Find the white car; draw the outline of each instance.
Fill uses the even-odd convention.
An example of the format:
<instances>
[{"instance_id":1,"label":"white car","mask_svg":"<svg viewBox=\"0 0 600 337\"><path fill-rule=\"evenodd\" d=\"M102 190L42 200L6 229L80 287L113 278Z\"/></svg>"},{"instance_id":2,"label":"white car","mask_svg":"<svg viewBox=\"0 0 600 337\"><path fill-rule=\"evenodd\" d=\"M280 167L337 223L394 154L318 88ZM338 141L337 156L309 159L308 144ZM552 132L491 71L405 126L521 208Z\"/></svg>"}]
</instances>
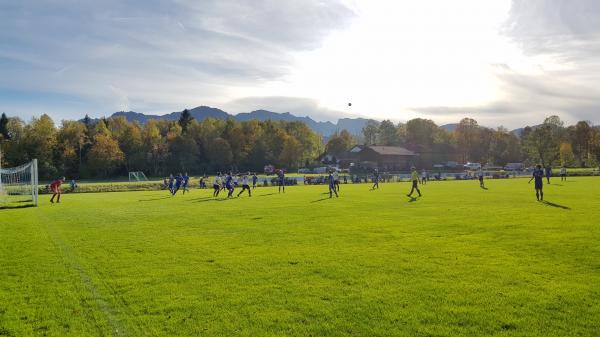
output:
<instances>
[{"instance_id":1,"label":"white car","mask_svg":"<svg viewBox=\"0 0 600 337\"><path fill-rule=\"evenodd\" d=\"M469 162L462 166L466 169L473 170L477 170L481 169L481 164L479 163L475 163Z\"/></svg>"}]
</instances>

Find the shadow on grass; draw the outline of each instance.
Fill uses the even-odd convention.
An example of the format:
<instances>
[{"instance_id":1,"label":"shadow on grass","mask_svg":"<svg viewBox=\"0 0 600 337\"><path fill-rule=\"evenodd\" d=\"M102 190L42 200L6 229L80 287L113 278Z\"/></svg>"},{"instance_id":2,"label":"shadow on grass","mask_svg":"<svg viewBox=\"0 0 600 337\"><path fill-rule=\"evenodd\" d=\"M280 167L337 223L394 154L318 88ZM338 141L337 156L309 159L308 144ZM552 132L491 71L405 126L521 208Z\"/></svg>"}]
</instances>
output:
<instances>
[{"instance_id":1,"label":"shadow on grass","mask_svg":"<svg viewBox=\"0 0 600 337\"><path fill-rule=\"evenodd\" d=\"M414 202L418 201L418 198L417 197L413 197L409 196L409 198L408 202Z\"/></svg>"},{"instance_id":2,"label":"shadow on grass","mask_svg":"<svg viewBox=\"0 0 600 337\"><path fill-rule=\"evenodd\" d=\"M556 186L560 186L561 187L565 185L554 183L551 185Z\"/></svg>"},{"instance_id":3,"label":"shadow on grass","mask_svg":"<svg viewBox=\"0 0 600 337\"><path fill-rule=\"evenodd\" d=\"M327 198L318 199L318 200L311 201L311 203L314 203L323 201L331 199L332 198L327 197Z\"/></svg>"},{"instance_id":4,"label":"shadow on grass","mask_svg":"<svg viewBox=\"0 0 600 337\"><path fill-rule=\"evenodd\" d=\"M264 194L258 195L256 196L261 196L259 197L274 195L279 194L281 193L267 193L269 194Z\"/></svg>"},{"instance_id":5,"label":"shadow on grass","mask_svg":"<svg viewBox=\"0 0 600 337\"><path fill-rule=\"evenodd\" d=\"M218 198L199 199L195 201L192 201L197 203L204 202L218 202L227 201L235 198L220 198L216 197Z\"/></svg>"},{"instance_id":6,"label":"shadow on grass","mask_svg":"<svg viewBox=\"0 0 600 337\"><path fill-rule=\"evenodd\" d=\"M12 205L0 206L0 210L15 209L21 209L25 208L36 207L32 204L27 204L29 205Z\"/></svg>"},{"instance_id":7,"label":"shadow on grass","mask_svg":"<svg viewBox=\"0 0 600 337\"><path fill-rule=\"evenodd\" d=\"M192 202L196 202L201 200L205 200L215 198L212 196L207 196L209 197L197 198L188 200L186 201Z\"/></svg>"},{"instance_id":8,"label":"shadow on grass","mask_svg":"<svg viewBox=\"0 0 600 337\"><path fill-rule=\"evenodd\" d=\"M143 202L154 201L166 199L172 198L172 196L168 196L164 197L157 198L145 199L140 199L139 202Z\"/></svg>"},{"instance_id":9,"label":"shadow on grass","mask_svg":"<svg viewBox=\"0 0 600 337\"><path fill-rule=\"evenodd\" d=\"M481 189L485 190L489 190L490 189L484 186L480 186L481 188Z\"/></svg>"},{"instance_id":10,"label":"shadow on grass","mask_svg":"<svg viewBox=\"0 0 600 337\"><path fill-rule=\"evenodd\" d=\"M542 201L543 204L549 206L558 208L567 210L571 210L571 208L567 206L562 205L547 201Z\"/></svg>"}]
</instances>

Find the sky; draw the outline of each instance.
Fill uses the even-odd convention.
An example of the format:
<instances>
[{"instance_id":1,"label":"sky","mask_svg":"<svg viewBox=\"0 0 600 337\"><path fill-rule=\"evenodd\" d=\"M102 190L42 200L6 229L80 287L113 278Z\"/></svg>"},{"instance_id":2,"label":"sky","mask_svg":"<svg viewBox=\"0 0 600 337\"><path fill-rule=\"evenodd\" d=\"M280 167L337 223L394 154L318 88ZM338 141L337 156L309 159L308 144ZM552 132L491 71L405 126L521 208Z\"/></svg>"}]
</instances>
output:
<instances>
[{"instance_id":1,"label":"sky","mask_svg":"<svg viewBox=\"0 0 600 337\"><path fill-rule=\"evenodd\" d=\"M465 117L475 118L481 125L513 128L540 123L547 116L556 114L569 124L583 119L600 124L600 1L592 0L419 0L261 0L245 1L215 0L130 1L116 0L91 1L87 0L0 0L0 111L27 120L42 113L49 113L55 120L107 116L116 111L129 110L151 114L162 114L203 105L213 106L234 113L263 109L334 121L341 117L364 117L405 121L416 117L433 119L438 124L454 123Z\"/></svg>"}]
</instances>

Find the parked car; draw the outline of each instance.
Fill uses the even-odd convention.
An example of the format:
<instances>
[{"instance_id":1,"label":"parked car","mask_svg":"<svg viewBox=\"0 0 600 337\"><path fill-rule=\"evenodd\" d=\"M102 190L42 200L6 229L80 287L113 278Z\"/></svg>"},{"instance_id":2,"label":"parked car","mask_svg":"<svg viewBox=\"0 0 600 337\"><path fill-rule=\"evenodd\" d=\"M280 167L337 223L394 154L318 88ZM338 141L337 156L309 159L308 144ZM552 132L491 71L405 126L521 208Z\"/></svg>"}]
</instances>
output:
<instances>
[{"instance_id":1,"label":"parked car","mask_svg":"<svg viewBox=\"0 0 600 337\"><path fill-rule=\"evenodd\" d=\"M508 171L512 171L523 170L525 167L523 163L507 163L504 167L504 169Z\"/></svg>"},{"instance_id":2,"label":"parked car","mask_svg":"<svg viewBox=\"0 0 600 337\"><path fill-rule=\"evenodd\" d=\"M469 162L465 164L462 166L466 169L471 170L479 170L481 168L481 164L479 163L475 163Z\"/></svg>"},{"instance_id":3,"label":"parked car","mask_svg":"<svg viewBox=\"0 0 600 337\"><path fill-rule=\"evenodd\" d=\"M300 168L298 171L298 173L303 174L310 173L312 172L311 169L307 168Z\"/></svg>"},{"instance_id":4,"label":"parked car","mask_svg":"<svg viewBox=\"0 0 600 337\"><path fill-rule=\"evenodd\" d=\"M448 161L445 165L447 168L454 169L458 167L459 166L458 162L454 161Z\"/></svg>"}]
</instances>

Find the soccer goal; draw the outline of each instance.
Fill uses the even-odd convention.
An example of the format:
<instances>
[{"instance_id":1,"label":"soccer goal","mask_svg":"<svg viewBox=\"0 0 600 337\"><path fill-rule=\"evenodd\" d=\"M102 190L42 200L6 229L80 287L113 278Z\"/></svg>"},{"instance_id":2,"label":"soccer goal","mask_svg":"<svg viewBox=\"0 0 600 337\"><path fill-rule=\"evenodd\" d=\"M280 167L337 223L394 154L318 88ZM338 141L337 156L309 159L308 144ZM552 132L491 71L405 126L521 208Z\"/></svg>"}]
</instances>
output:
<instances>
[{"instance_id":1,"label":"soccer goal","mask_svg":"<svg viewBox=\"0 0 600 337\"><path fill-rule=\"evenodd\" d=\"M148 179L144 173L140 171L136 171L134 172L129 172L129 182L135 182L144 181L148 181Z\"/></svg>"},{"instance_id":2,"label":"soccer goal","mask_svg":"<svg viewBox=\"0 0 600 337\"><path fill-rule=\"evenodd\" d=\"M38 172L37 159L35 159L30 162L14 168L0 168L0 204L5 207L15 207L26 206L29 204L38 205Z\"/></svg>"}]
</instances>

